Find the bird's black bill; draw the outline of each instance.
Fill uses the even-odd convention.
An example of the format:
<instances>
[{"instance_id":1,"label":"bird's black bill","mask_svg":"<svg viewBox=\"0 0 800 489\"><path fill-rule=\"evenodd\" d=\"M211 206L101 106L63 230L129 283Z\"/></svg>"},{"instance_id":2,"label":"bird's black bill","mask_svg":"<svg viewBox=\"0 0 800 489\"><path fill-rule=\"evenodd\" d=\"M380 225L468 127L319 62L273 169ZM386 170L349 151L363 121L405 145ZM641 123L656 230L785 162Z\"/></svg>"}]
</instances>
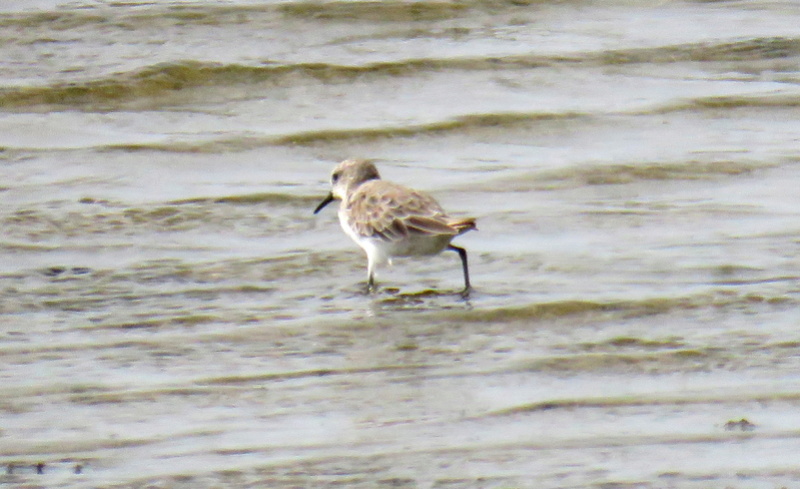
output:
<instances>
[{"instance_id":1,"label":"bird's black bill","mask_svg":"<svg viewBox=\"0 0 800 489\"><path fill-rule=\"evenodd\" d=\"M333 194L329 193L323 201L318 205L314 211L314 214L316 214L320 211L331 202L334 200Z\"/></svg>"}]
</instances>

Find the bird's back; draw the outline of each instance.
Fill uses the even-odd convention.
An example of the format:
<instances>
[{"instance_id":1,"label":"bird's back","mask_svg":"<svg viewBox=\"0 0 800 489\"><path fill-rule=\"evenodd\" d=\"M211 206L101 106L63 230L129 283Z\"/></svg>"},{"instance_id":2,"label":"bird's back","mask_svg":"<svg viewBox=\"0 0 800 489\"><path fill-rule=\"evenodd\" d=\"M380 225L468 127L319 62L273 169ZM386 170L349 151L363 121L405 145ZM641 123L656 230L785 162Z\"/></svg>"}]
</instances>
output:
<instances>
[{"instance_id":1,"label":"bird's back","mask_svg":"<svg viewBox=\"0 0 800 489\"><path fill-rule=\"evenodd\" d=\"M413 235L432 236L438 235L455 236L475 228L475 218L452 218L447 215L435 199L429 195L391 182L380 180L373 180L364 183L357 188L343 204L347 223L356 234L363 237L377 237L389 241L404 239Z\"/></svg>"}]
</instances>

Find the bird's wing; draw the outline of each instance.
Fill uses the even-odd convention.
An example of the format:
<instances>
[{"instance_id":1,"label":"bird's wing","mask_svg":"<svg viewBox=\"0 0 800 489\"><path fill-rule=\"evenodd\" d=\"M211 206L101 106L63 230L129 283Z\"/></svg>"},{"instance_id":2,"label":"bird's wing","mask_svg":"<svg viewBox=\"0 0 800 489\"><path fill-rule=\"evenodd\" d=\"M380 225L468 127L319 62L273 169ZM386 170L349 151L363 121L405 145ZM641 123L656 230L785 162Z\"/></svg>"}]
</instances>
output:
<instances>
[{"instance_id":1,"label":"bird's wing","mask_svg":"<svg viewBox=\"0 0 800 489\"><path fill-rule=\"evenodd\" d=\"M459 230L449 224L449 219L437 202L429 195L388 182L377 180L362 184L348 201L349 223L360 236L378 237L387 241L395 241L414 234L423 235L457 235Z\"/></svg>"}]
</instances>

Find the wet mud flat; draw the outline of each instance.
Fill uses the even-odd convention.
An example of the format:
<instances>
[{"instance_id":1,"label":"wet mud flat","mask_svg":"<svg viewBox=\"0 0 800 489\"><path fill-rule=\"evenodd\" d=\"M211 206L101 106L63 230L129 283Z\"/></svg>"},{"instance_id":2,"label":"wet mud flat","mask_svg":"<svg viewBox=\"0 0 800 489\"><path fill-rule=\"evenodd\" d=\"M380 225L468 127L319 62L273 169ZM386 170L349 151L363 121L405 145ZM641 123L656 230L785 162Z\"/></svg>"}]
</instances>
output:
<instances>
[{"instance_id":1,"label":"wet mud flat","mask_svg":"<svg viewBox=\"0 0 800 489\"><path fill-rule=\"evenodd\" d=\"M35 6L11 1L0 8L0 269L0 486L17 488L381 487L428 488L799 488L800 398L800 236L799 217L800 13L795 2L688 2L654 5L571 2L143 2L64 4L42 0ZM460 297L461 265L453 252L426 260L401 260L378 274L379 293L365 295L366 259L339 230L334 211L313 216L334 162L349 157L373 157L386 178L430 192L454 215L477 217L479 230L457 238L469 252L474 293Z\"/></svg>"},{"instance_id":2,"label":"wet mud flat","mask_svg":"<svg viewBox=\"0 0 800 489\"><path fill-rule=\"evenodd\" d=\"M727 288L677 298L629 300L569 300L498 306L478 288L468 302L449 292L396 292L390 286L374 297L347 288L303 299L306 308L317 307L317 319L295 318L270 306L279 292L209 286L202 266L181 275L173 293L163 293L164 279L151 280L153 270L174 270L174 264L151 264L148 274L124 278L103 300L48 302L39 313L61 319L44 330L23 327L43 320L33 312L4 316L2 411L14 438L4 440L5 483L31 487L212 487L216 485L292 487L312 484L393 487L707 487L708 483L751 488L765 483L793 487L799 475L792 469L799 401L797 373L800 343L794 336L796 302L781 294L771 296ZM98 274L42 271L36 281L67 291L79 280L99 280ZM281 265L262 261L216 268L218 284ZM292 264L308 279L330 273L316 264L303 267L298 257ZM340 266L361 264L356 254ZM290 302L298 290L279 296ZM119 307L118 300L141 308ZM202 315L192 304L206 306Z\"/></svg>"}]
</instances>

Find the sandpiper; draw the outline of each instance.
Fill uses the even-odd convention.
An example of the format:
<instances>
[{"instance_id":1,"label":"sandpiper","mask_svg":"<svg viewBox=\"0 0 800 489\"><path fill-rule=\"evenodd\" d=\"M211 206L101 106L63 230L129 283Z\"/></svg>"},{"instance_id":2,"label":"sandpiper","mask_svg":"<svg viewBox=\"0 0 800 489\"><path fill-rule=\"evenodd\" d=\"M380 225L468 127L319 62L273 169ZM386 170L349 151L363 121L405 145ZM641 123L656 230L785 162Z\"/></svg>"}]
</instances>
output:
<instances>
[{"instance_id":1,"label":"sandpiper","mask_svg":"<svg viewBox=\"0 0 800 489\"><path fill-rule=\"evenodd\" d=\"M391 261L392 257L435 255L446 249L456 251L461 259L465 286L463 294L468 294L470 286L466 249L449 244L455 237L472 229L476 229L475 218L452 218L447 215L433 197L424 193L390 182L382 180L374 164L366 160L348 159L337 165L331 173L332 190L314 211L314 215L335 199L341 200L338 216L342 228L366 253L368 260L368 291L375 291L375 267Z\"/></svg>"}]
</instances>

